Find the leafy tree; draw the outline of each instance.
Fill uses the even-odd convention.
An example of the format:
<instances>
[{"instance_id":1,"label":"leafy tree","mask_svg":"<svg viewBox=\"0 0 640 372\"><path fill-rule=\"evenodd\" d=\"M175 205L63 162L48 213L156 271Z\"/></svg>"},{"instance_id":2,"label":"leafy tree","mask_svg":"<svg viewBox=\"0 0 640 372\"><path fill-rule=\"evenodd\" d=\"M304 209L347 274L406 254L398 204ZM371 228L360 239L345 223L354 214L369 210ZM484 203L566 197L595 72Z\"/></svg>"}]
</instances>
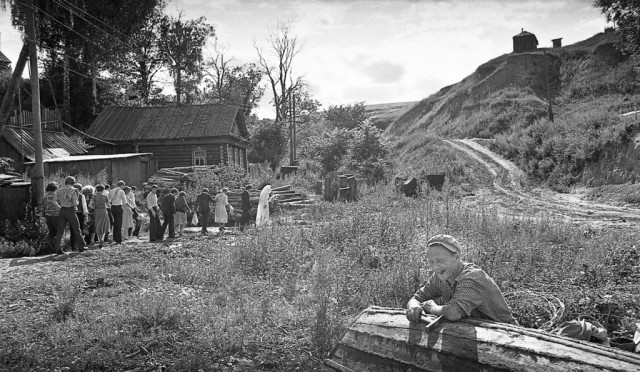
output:
<instances>
[{"instance_id":1,"label":"leafy tree","mask_svg":"<svg viewBox=\"0 0 640 372\"><path fill-rule=\"evenodd\" d=\"M165 1L161 0L157 6L140 26L139 30L131 35L127 43L113 60L109 61L109 70L116 79L113 80L127 84L121 89L127 93L125 99L129 100L137 98L145 104L149 104L150 97L160 94L161 88L154 88L154 78L156 74L163 66L163 56L160 50L160 24L163 17L162 13L166 5Z\"/></svg>"},{"instance_id":2,"label":"leafy tree","mask_svg":"<svg viewBox=\"0 0 640 372\"><path fill-rule=\"evenodd\" d=\"M107 70L110 63L128 44L131 36L136 35L141 26L162 2L161 0L142 0L133 2L126 0L62 0L58 1L34 0L37 22L38 43L44 55L45 75L52 83L54 95L63 97L55 101L62 102L70 113L70 121L77 126L91 121L101 105L99 94L105 88L100 73ZM24 1L10 2L13 24L24 33L26 22Z\"/></svg>"},{"instance_id":3,"label":"leafy tree","mask_svg":"<svg viewBox=\"0 0 640 372\"><path fill-rule=\"evenodd\" d=\"M358 126L358 128L351 130L352 134L346 158L343 163L343 167L348 170L358 174L370 182L378 182L384 180L385 175L385 171L389 166L388 156L389 154L389 146L387 141L383 136L381 130L367 121Z\"/></svg>"},{"instance_id":4,"label":"leafy tree","mask_svg":"<svg viewBox=\"0 0 640 372\"><path fill-rule=\"evenodd\" d=\"M608 21L613 21L617 26L617 31L620 36L619 45L622 50L636 57L640 57L640 2L636 0L595 0L595 6L601 9Z\"/></svg>"},{"instance_id":5,"label":"leafy tree","mask_svg":"<svg viewBox=\"0 0 640 372\"><path fill-rule=\"evenodd\" d=\"M287 140L286 131L283 124L269 119L256 120L255 116L246 121L254 121L249 125L251 132L251 145L247 156L249 162L256 163L268 162L274 170L278 167L287 150Z\"/></svg>"},{"instance_id":6,"label":"leafy tree","mask_svg":"<svg viewBox=\"0 0 640 372\"><path fill-rule=\"evenodd\" d=\"M336 128L329 132L322 132L310 137L302 144L300 153L301 157L318 161L322 166L324 173L338 170L341 166L342 162L348 151L348 148L353 134L348 130L341 128Z\"/></svg>"},{"instance_id":7,"label":"leafy tree","mask_svg":"<svg viewBox=\"0 0 640 372\"><path fill-rule=\"evenodd\" d=\"M389 145L379 129L367 121L352 129L336 128L332 130L318 133L309 137L303 142L300 153L301 157L320 162L324 174L331 171L344 170L355 173L371 182L376 182L384 179L385 173L389 166Z\"/></svg>"},{"instance_id":8,"label":"leafy tree","mask_svg":"<svg viewBox=\"0 0 640 372\"><path fill-rule=\"evenodd\" d=\"M308 90L306 84L301 84L295 92L295 105L296 115L300 116L303 112L307 114L312 114L317 113L321 106L321 103L317 100L313 98L311 94Z\"/></svg>"},{"instance_id":9,"label":"leafy tree","mask_svg":"<svg viewBox=\"0 0 640 372\"><path fill-rule=\"evenodd\" d=\"M366 121L367 117L363 101L350 105L346 105L330 106L326 111L326 119L337 128L353 129L364 123Z\"/></svg>"},{"instance_id":10,"label":"leafy tree","mask_svg":"<svg viewBox=\"0 0 640 372\"><path fill-rule=\"evenodd\" d=\"M176 102L180 105L183 91L191 84L192 89L195 86L194 81L199 81L201 76L203 57L202 50L209 38L215 36L215 30L213 26L205 22L207 18L203 17L193 20L183 20L181 12L177 19L167 16L163 17L160 23L160 49L164 57L164 61L174 79L174 85L176 93Z\"/></svg>"},{"instance_id":11,"label":"leafy tree","mask_svg":"<svg viewBox=\"0 0 640 372\"><path fill-rule=\"evenodd\" d=\"M291 95L294 92L303 84L301 75L294 78L292 70L294 58L299 54L301 48L298 44L297 38L291 34L291 23L279 22L269 37L270 46L270 50L275 57L275 61L269 59L263 50L255 46L259 58L259 62L268 78L273 96L273 101L276 113L275 122L285 122L288 117L288 102Z\"/></svg>"},{"instance_id":12,"label":"leafy tree","mask_svg":"<svg viewBox=\"0 0 640 372\"><path fill-rule=\"evenodd\" d=\"M231 103L239 105L244 112L245 116L250 116L252 110L256 108L259 101L262 97L266 88L260 85L264 74L261 68L254 63L250 63L239 66L232 65L233 59L226 59L223 51L219 51L217 54L205 63L206 67L203 74L207 75L207 88L210 90L204 94L206 100L216 102Z\"/></svg>"}]
</instances>

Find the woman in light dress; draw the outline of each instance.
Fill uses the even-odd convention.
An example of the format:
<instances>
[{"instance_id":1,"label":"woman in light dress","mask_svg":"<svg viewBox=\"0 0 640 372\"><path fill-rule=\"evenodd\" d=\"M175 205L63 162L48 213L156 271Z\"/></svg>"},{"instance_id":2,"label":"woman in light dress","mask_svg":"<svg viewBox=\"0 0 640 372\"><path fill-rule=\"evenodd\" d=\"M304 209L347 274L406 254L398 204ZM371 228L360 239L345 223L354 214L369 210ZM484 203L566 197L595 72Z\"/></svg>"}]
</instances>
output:
<instances>
[{"instance_id":1,"label":"woman in light dress","mask_svg":"<svg viewBox=\"0 0 640 372\"><path fill-rule=\"evenodd\" d=\"M134 226L135 228L135 223L133 219L133 209L135 208L135 204L131 206L131 200L129 194L132 192L130 186L126 186L122 189L125 193L126 199L125 197L126 203L125 202L122 207L123 211L122 236L128 240L132 237L131 233L132 233Z\"/></svg>"},{"instance_id":2,"label":"woman in light dress","mask_svg":"<svg viewBox=\"0 0 640 372\"><path fill-rule=\"evenodd\" d=\"M179 237L183 236L184 227L186 226L187 222L187 214L192 212L186 200L186 191L180 191L178 196L175 202L176 209L176 213L174 216L174 224Z\"/></svg>"},{"instance_id":3,"label":"woman in light dress","mask_svg":"<svg viewBox=\"0 0 640 372\"><path fill-rule=\"evenodd\" d=\"M269 221L269 203L271 191L271 185L266 185L261 191L259 199L258 207L256 215L256 226L258 227L262 225L266 225Z\"/></svg>"},{"instance_id":4,"label":"woman in light dress","mask_svg":"<svg viewBox=\"0 0 640 372\"><path fill-rule=\"evenodd\" d=\"M228 190L225 186L221 192L216 195L214 199L215 201L215 210L214 208L215 216L215 221L218 225L221 234L225 229L225 225L228 220L227 208L228 202L228 198L227 194Z\"/></svg>"},{"instance_id":5,"label":"woman in light dress","mask_svg":"<svg viewBox=\"0 0 640 372\"><path fill-rule=\"evenodd\" d=\"M93 216L95 232L99 241L99 248L103 247L105 235L110 231L110 221L108 215L107 209L109 206L108 196L103 193L105 189L103 185L96 185L96 194L92 198L90 202L93 210Z\"/></svg>"}]
</instances>

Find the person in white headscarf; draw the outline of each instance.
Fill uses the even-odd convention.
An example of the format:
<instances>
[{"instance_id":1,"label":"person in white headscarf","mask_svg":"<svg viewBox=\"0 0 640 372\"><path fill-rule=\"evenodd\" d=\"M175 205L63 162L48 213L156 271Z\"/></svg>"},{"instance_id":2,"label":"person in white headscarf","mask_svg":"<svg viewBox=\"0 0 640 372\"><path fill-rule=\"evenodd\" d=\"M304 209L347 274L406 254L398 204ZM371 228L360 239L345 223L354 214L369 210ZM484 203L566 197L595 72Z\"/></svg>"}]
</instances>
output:
<instances>
[{"instance_id":1,"label":"person in white headscarf","mask_svg":"<svg viewBox=\"0 0 640 372\"><path fill-rule=\"evenodd\" d=\"M259 199L258 207L256 215L256 226L259 226L267 224L269 220L269 203L271 191L271 185L266 185L261 191Z\"/></svg>"}]
</instances>

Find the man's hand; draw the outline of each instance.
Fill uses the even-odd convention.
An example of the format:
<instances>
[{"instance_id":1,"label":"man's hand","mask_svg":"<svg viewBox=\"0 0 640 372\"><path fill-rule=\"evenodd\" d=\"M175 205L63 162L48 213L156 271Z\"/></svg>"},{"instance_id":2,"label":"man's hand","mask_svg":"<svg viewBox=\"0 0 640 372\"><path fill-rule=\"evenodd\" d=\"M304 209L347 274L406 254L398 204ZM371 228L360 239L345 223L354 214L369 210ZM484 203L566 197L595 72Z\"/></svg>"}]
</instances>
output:
<instances>
[{"instance_id":1,"label":"man's hand","mask_svg":"<svg viewBox=\"0 0 640 372\"><path fill-rule=\"evenodd\" d=\"M429 301L422 302L420 305L423 310L427 313L433 314L437 314L436 310L437 311L440 310L440 306L436 304L433 300L427 300Z\"/></svg>"},{"instance_id":2,"label":"man's hand","mask_svg":"<svg viewBox=\"0 0 640 372\"><path fill-rule=\"evenodd\" d=\"M408 308L406 313L407 319L411 322L419 322L421 318L422 310L422 308L418 306L415 306Z\"/></svg>"}]
</instances>

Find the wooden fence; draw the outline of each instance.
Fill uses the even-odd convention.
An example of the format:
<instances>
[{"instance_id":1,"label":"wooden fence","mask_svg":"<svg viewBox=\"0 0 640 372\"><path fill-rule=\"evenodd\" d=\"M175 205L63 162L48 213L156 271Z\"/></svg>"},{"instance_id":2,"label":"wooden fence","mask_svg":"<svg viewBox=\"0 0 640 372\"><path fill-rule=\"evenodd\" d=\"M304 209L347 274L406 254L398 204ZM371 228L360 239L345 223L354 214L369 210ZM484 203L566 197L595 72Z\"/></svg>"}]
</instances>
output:
<instances>
[{"instance_id":1,"label":"wooden fence","mask_svg":"<svg viewBox=\"0 0 640 372\"><path fill-rule=\"evenodd\" d=\"M62 130L61 109L55 108L53 109L41 109L41 126L43 130L60 131ZM31 126L33 122L33 113L30 111L21 110L23 111L14 110L13 116L10 117L10 125L15 126Z\"/></svg>"}]
</instances>

